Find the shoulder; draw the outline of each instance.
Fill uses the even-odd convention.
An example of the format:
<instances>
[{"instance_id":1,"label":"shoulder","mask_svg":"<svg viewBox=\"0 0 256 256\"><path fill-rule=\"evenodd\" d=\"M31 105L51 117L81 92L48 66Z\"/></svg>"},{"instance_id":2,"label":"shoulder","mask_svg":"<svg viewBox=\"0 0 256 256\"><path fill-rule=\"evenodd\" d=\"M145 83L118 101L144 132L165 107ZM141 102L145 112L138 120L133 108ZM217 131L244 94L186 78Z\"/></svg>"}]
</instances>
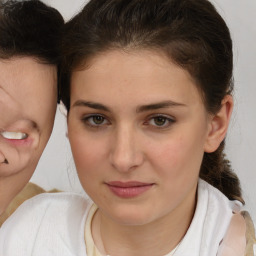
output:
<instances>
[{"instance_id":1,"label":"shoulder","mask_svg":"<svg viewBox=\"0 0 256 256\"><path fill-rule=\"evenodd\" d=\"M243 207L242 203L236 200L232 201L227 198L224 194L217 189L206 182L202 180L199 180L198 187L198 193L201 198L204 198L206 193L209 200L208 202L208 206L211 211L207 214L210 215L214 210L217 214L218 218L217 217L218 222L222 222L222 224L217 226L221 227L228 226L223 230L226 238L232 238L233 247L236 247L233 245L239 245L240 240L244 237L244 233L236 235L235 237L234 226L236 231L241 231L246 230L246 238L245 236L246 244L246 255L250 256L254 255L253 250L254 246L256 242L254 225L250 216L248 212L243 211ZM230 217L226 218L224 217L230 215ZM212 222L212 217L210 219Z\"/></svg>"},{"instance_id":2,"label":"shoulder","mask_svg":"<svg viewBox=\"0 0 256 256\"><path fill-rule=\"evenodd\" d=\"M4 252L10 252L9 255L16 255L14 250L15 249L23 252L17 255L30 255L31 252L35 250L40 250L41 244L45 244L45 248L52 246L53 239L55 239L56 246L62 247L65 246L76 247L72 245L73 242L77 244L78 238L82 237L83 232L81 223L84 223L89 209L92 203L90 200L78 194L72 193L63 192L59 193L51 193L53 194L44 193L34 197L21 205L3 225L0 230L0 255ZM73 240L68 239L70 235ZM59 253L61 250L59 247L58 249ZM34 254L38 256L42 254Z\"/></svg>"},{"instance_id":3,"label":"shoulder","mask_svg":"<svg viewBox=\"0 0 256 256\"><path fill-rule=\"evenodd\" d=\"M241 213L245 220L246 226L246 256L249 256L256 255L256 242L255 229L254 224L249 213L246 211L241 212Z\"/></svg>"},{"instance_id":4,"label":"shoulder","mask_svg":"<svg viewBox=\"0 0 256 256\"><path fill-rule=\"evenodd\" d=\"M78 211L76 212L84 212L87 207L90 203L89 199L87 199L83 196L75 193L63 192L56 193L43 193L36 196L26 201L14 212L13 217L12 216L6 221L10 221L14 219L26 219L32 215L36 215L38 219L42 218L46 218L49 212L54 213L59 213L60 208L62 212L68 211L67 210L76 207Z\"/></svg>"}]
</instances>

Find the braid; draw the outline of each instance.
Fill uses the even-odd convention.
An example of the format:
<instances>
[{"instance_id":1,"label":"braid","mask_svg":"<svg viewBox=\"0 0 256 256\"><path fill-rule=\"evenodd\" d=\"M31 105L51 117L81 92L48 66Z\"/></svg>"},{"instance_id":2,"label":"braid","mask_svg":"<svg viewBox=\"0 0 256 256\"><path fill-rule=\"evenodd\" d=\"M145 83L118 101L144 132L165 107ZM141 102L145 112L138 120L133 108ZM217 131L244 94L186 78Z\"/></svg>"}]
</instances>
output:
<instances>
[{"instance_id":1,"label":"braid","mask_svg":"<svg viewBox=\"0 0 256 256\"><path fill-rule=\"evenodd\" d=\"M231 200L238 200L244 204L244 200L243 200L241 191L240 182L237 176L233 171L230 164L229 160L227 160L225 155L223 151L224 150L225 142L223 141L219 147L215 152L211 153L205 153L201 167L200 174L200 178L206 181L218 189L224 194Z\"/></svg>"}]
</instances>

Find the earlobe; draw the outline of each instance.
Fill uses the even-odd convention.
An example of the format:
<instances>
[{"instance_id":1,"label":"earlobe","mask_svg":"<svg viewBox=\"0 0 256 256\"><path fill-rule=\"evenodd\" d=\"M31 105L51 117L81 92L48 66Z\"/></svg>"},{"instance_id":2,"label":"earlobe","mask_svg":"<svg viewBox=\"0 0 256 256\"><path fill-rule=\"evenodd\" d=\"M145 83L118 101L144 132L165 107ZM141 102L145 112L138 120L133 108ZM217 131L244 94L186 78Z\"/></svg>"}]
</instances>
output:
<instances>
[{"instance_id":1,"label":"earlobe","mask_svg":"<svg viewBox=\"0 0 256 256\"><path fill-rule=\"evenodd\" d=\"M204 149L206 153L211 153L217 150L220 144L224 139L226 135L228 128L233 108L233 99L231 95L226 95L222 101L221 108L218 113L217 113L210 117L208 134L206 140Z\"/></svg>"}]
</instances>

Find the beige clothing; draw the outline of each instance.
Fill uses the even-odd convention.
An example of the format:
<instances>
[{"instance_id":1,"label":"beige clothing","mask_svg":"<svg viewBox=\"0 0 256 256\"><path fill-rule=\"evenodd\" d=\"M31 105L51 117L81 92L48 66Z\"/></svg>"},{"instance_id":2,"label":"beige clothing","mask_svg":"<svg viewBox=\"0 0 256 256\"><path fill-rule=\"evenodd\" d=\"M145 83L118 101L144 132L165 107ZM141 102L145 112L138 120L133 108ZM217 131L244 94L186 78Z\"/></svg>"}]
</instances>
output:
<instances>
[{"instance_id":1,"label":"beige clothing","mask_svg":"<svg viewBox=\"0 0 256 256\"><path fill-rule=\"evenodd\" d=\"M89 211L86 221L85 228L85 240L87 252L88 255L97 256L103 256L98 250L95 245L93 239L91 231L91 225L93 217L97 209L97 206L93 204Z\"/></svg>"},{"instance_id":2,"label":"beige clothing","mask_svg":"<svg viewBox=\"0 0 256 256\"><path fill-rule=\"evenodd\" d=\"M255 256L256 254L254 254L253 247L256 246L255 229L254 225L250 216L248 212L245 211L241 213L245 219L246 225L246 252L245 256Z\"/></svg>"},{"instance_id":3,"label":"beige clothing","mask_svg":"<svg viewBox=\"0 0 256 256\"><path fill-rule=\"evenodd\" d=\"M24 188L11 202L8 207L5 211L0 217L0 227L9 216L25 201L39 194L46 192L44 189L37 185L33 183L28 183ZM58 190L54 189L47 192L53 193L54 192L59 192Z\"/></svg>"}]
</instances>

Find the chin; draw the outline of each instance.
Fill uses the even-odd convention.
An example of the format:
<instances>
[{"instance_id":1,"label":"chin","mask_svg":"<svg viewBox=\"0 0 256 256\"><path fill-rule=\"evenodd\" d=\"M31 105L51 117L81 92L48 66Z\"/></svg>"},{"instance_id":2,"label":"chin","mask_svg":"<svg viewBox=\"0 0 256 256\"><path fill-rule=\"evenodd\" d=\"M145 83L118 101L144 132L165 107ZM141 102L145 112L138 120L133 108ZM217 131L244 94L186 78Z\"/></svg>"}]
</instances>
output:
<instances>
[{"instance_id":1,"label":"chin","mask_svg":"<svg viewBox=\"0 0 256 256\"><path fill-rule=\"evenodd\" d=\"M123 207L123 209L118 209L114 212L108 213L108 216L115 222L121 224L119 225L132 226L139 226L147 224L153 221L153 217L147 212L141 210L135 207L132 209L128 207Z\"/></svg>"}]
</instances>

